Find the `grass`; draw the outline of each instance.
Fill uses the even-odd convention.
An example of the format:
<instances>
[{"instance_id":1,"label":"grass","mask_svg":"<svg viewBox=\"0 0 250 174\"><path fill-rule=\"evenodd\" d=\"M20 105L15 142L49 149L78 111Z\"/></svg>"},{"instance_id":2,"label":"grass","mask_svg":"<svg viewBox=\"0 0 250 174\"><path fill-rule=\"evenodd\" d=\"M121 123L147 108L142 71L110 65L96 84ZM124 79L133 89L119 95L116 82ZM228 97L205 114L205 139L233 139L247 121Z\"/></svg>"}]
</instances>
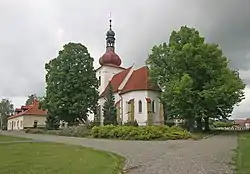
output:
<instances>
[{"instance_id":1,"label":"grass","mask_svg":"<svg viewBox=\"0 0 250 174\"><path fill-rule=\"evenodd\" d=\"M18 143L0 144L0 152L1 156L0 161L0 174L76 174L80 173L87 174L93 174L97 173L108 174L120 173L124 160L122 157L106 152L97 151L92 149L80 146L76 146L56 143ZM14 137L10 137L0 136L0 141L6 141L8 138L10 141L14 140Z\"/></svg>"},{"instance_id":2,"label":"grass","mask_svg":"<svg viewBox=\"0 0 250 174\"><path fill-rule=\"evenodd\" d=\"M7 136L3 135L0 135L0 142L6 142L13 141L17 141L28 140L26 138L16 137Z\"/></svg>"},{"instance_id":3,"label":"grass","mask_svg":"<svg viewBox=\"0 0 250 174\"><path fill-rule=\"evenodd\" d=\"M216 130L212 130L207 132L203 131L195 131L191 132L192 138L195 140L200 140L208 136L217 134L220 132Z\"/></svg>"},{"instance_id":4,"label":"grass","mask_svg":"<svg viewBox=\"0 0 250 174\"><path fill-rule=\"evenodd\" d=\"M249 174L250 172L250 132L245 132L243 133L239 133L238 140L238 148L236 150L236 155L234 161L235 161L236 169L236 174Z\"/></svg>"}]
</instances>

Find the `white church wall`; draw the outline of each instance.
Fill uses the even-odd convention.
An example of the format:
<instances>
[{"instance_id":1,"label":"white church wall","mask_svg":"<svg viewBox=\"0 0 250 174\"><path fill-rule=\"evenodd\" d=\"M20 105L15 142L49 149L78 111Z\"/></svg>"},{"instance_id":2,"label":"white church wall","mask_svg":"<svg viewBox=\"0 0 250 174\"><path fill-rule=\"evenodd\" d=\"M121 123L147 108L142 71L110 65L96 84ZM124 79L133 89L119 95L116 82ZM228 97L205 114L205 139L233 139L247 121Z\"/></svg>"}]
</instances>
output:
<instances>
[{"instance_id":1,"label":"white church wall","mask_svg":"<svg viewBox=\"0 0 250 174\"><path fill-rule=\"evenodd\" d=\"M147 119L147 105L146 98L150 98L152 102L153 100L154 102L154 107L153 120L154 124L160 123L160 100L158 99L159 95L159 92L143 90L138 90L140 91L134 91L123 94L121 96L117 93L114 94L115 99L115 103L119 101L120 99L121 103L121 112L120 110L122 122L125 123L128 121L128 102L132 99L134 99L134 117L137 121L139 125L146 125ZM100 98L98 102L99 102L101 115L101 123L103 123L103 113L102 109L105 102L105 98L103 97L104 98ZM142 102L142 112L139 112L139 100L143 101Z\"/></svg>"},{"instance_id":2,"label":"white church wall","mask_svg":"<svg viewBox=\"0 0 250 174\"><path fill-rule=\"evenodd\" d=\"M100 85L98 89L99 93L103 92L108 84L110 80L111 80L114 75L124 70L125 69L119 68L108 66L102 66L102 67L98 69L96 73L96 77L97 79L101 79L101 81Z\"/></svg>"},{"instance_id":3,"label":"white church wall","mask_svg":"<svg viewBox=\"0 0 250 174\"><path fill-rule=\"evenodd\" d=\"M159 97L160 93L156 91L148 91L147 94L149 99L150 98L152 103L153 100L154 102L154 112L152 112L153 119L153 123L156 124L160 124L160 102Z\"/></svg>"},{"instance_id":4,"label":"white church wall","mask_svg":"<svg viewBox=\"0 0 250 174\"><path fill-rule=\"evenodd\" d=\"M123 123L126 123L128 120L128 101L131 101L129 100L134 99L134 117L137 121L139 125L146 125L147 117L147 109L146 104L147 91L131 91L133 92L129 92L122 95L123 105L123 119L122 117ZM139 112L139 100L143 101L142 102L142 112Z\"/></svg>"}]
</instances>

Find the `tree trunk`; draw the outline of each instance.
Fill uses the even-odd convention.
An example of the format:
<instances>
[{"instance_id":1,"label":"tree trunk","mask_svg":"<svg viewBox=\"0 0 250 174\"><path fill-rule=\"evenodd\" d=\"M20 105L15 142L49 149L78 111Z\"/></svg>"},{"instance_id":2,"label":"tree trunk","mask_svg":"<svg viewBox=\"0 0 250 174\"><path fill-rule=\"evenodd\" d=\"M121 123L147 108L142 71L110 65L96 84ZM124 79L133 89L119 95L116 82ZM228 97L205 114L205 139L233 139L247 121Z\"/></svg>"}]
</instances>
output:
<instances>
[{"instance_id":1,"label":"tree trunk","mask_svg":"<svg viewBox=\"0 0 250 174\"><path fill-rule=\"evenodd\" d=\"M209 121L209 117L205 117L204 119L205 123L205 130L206 132L210 131Z\"/></svg>"},{"instance_id":2,"label":"tree trunk","mask_svg":"<svg viewBox=\"0 0 250 174\"><path fill-rule=\"evenodd\" d=\"M197 118L196 119L197 129L196 127L197 131L202 131L202 121L201 117Z\"/></svg>"}]
</instances>

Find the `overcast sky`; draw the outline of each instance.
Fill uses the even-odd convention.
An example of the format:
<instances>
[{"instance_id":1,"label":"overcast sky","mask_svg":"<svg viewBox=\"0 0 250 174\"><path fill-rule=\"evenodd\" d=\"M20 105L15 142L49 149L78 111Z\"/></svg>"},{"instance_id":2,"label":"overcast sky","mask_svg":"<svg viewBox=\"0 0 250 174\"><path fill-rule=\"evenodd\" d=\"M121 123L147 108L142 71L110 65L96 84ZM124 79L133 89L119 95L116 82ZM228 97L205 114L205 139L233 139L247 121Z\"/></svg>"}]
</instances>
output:
<instances>
[{"instance_id":1,"label":"overcast sky","mask_svg":"<svg viewBox=\"0 0 250 174\"><path fill-rule=\"evenodd\" d=\"M56 56L61 47L70 41L75 42L80 42L87 46L91 54L95 59L95 66L98 66L98 60L105 50L105 33L108 28L109 13L112 12L113 28L116 33L116 51L121 57L125 67L134 63L138 66L143 65L149 52L153 45L168 41L171 32L178 29L183 25L197 28L202 36L206 37L207 41L218 43L221 47L226 55L231 61L231 66L240 70L240 74L247 84L246 92L246 98L234 112L234 117L240 118L250 116L250 72L250 9L250 0L177 0L152 0L136 1L128 0L124 1L112 0L44 0L0 0L0 89L0 98L6 97L12 100L17 108L24 103L28 94L35 93L40 96L44 94L44 77L45 75L44 64Z\"/></svg>"}]
</instances>

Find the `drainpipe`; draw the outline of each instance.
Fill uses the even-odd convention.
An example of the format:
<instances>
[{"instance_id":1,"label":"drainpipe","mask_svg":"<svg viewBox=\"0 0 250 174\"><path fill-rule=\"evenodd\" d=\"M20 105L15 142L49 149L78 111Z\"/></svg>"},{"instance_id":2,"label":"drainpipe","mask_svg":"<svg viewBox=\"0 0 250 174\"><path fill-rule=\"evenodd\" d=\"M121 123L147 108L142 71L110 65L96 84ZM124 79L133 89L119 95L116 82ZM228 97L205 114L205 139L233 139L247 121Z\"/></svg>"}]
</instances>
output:
<instances>
[{"instance_id":1,"label":"drainpipe","mask_svg":"<svg viewBox=\"0 0 250 174\"><path fill-rule=\"evenodd\" d=\"M118 94L120 96L121 102L121 121L123 125L123 98L120 93L119 91Z\"/></svg>"}]
</instances>

